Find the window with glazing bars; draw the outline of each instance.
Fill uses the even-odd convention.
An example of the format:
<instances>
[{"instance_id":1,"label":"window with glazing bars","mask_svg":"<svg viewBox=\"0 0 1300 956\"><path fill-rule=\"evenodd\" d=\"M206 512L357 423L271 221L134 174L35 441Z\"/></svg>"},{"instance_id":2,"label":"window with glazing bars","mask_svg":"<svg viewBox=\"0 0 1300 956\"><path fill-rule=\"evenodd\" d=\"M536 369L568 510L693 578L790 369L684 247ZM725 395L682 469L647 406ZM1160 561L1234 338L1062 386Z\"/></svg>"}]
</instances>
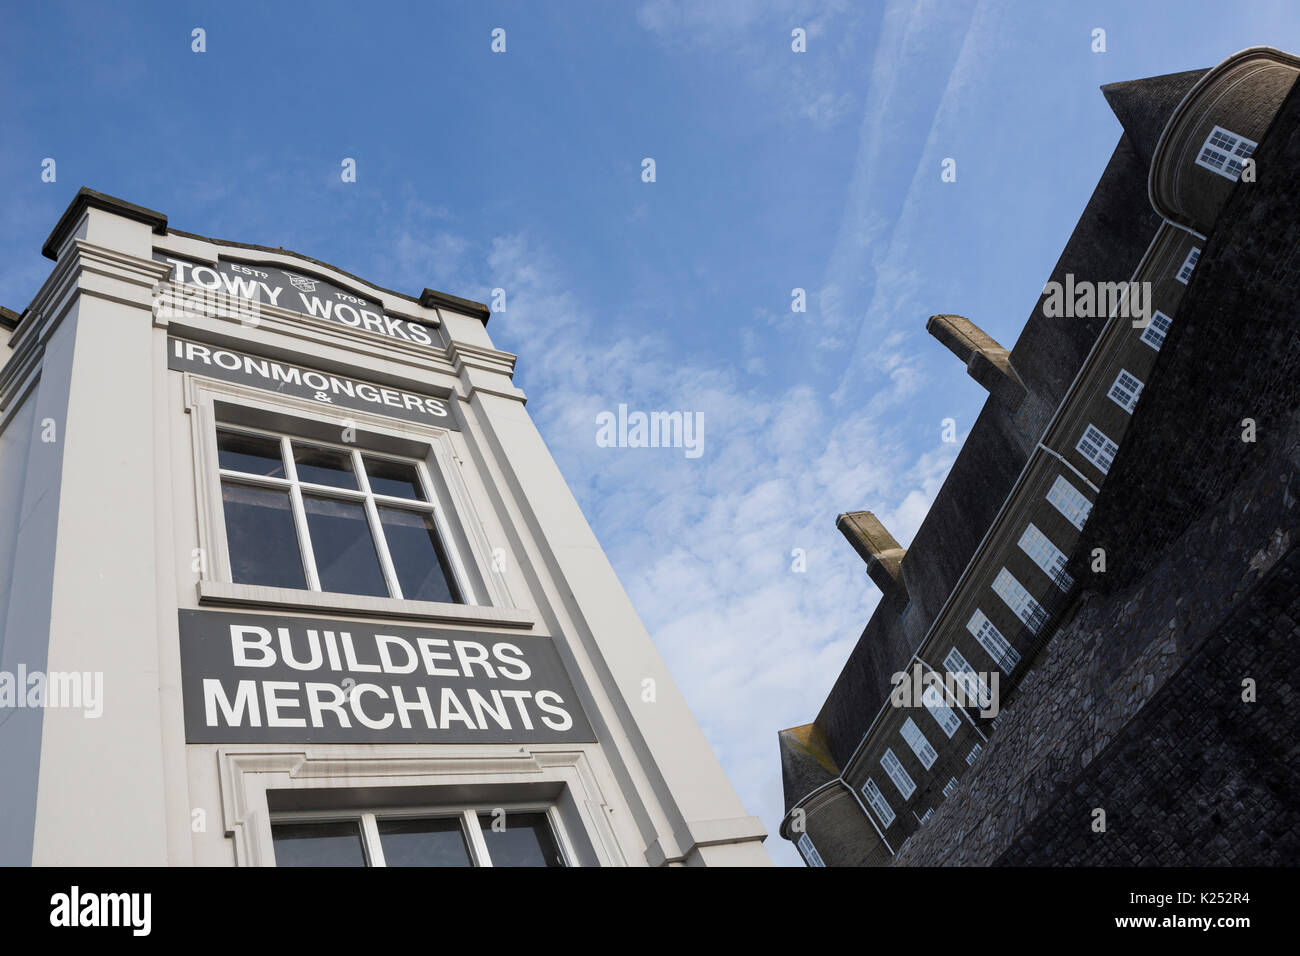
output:
<instances>
[{"instance_id":1,"label":"window with glazing bars","mask_svg":"<svg viewBox=\"0 0 1300 956\"><path fill-rule=\"evenodd\" d=\"M234 583L449 603L474 603L456 555L448 547L449 536L424 462L222 424L217 431L218 460L228 556Z\"/></svg>"},{"instance_id":2,"label":"window with glazing bars","mask_svg":"<svg viewBox=\"0 0 1300 956\"><path fill-rule=\"evenodd\" d=\"M1234 181L1238 180L1243 170L1245 161L1250 157L1257 146L1256 142L1239 135L1216 125L1207 137L1196 160L1197 164Z\"/></svg>"},{"instance_id":3,"label":"window with glazing bars","mask_svg":"<svg viewBox=\"0 0 1300 956\"><path fill-rule=\"evenodd\" d=\"M1135 408L1142 391L1143 383L1126 370L1121 369L1110 389L1108 394L1111 399L1127 412L1131 414Z\"/></svg>"},{"instance_id":4,"label":"window with glazing bars","mask_svg":"<svg viewBox=\"0 0 1300 956\"><path fill-rule=\"evenodd\" d=\"M1047 500L1078 529L1082 529L1091 510L1091 502L1062 476L1057 476L1047 496Z\"/></svg>"},{"instance_id":5,"label":"window with glazing bars","mask_svg":"<svg viewBox=\"0 0 1300 956\"><path fill-rule=\"evenodd\" d=\"M1103 473L1107 473L1118 451L1117 445L1090 423L1076 446L1077 450Z\"/></svg>"},{"instance_id":6,"label":"window with glazing bars","mask_svg":"<svg viewBox=\"0 0 1300 956\"><path fill-rule=\"evenodd\" d=\"M275 815L271 827L276 866L308 866L353 867L376 866L467 867L479 866L512 867L564 867L568 865L551 824L547 810L484 813L471 810L424 815L395 812L377 812Z\"/></svg>"},{"instance_id":7,"label":"window with glazing bars","mask_svg":"<svg viewBox=\"0 0 1300 956\"><path fill-rule=\"evenodd\" d=\"M1140 338L1142 342L1158 352L1161 348L1173 321L1169 316L1157 310L1152 317L1150 322Z\"/></svg>"},{"instance_id":8,"label":"window with glazing bars","mask_svg":"<svg viewBox=\"0 0 1300 956\"><path fill-rule=\"evenodd\" d=\"M1065 570L1069 559L1038 527L1031 522L1027 526L1019 541L1019 546L1062 590L1067 591L1073 586L1073 581Z\"/></svg>"},{"instance_id":9,"label":"window with glazing bars","mask_svg":"<svg viewBox=\"0 0 1300 956\"><path fill-rule=\"evenodd\" d=\"M1200 248L1193 248L1188 254L1176 276L1177 279L1180 283L1187 284L1199 260Z\"/></svg>"}]
</instances>

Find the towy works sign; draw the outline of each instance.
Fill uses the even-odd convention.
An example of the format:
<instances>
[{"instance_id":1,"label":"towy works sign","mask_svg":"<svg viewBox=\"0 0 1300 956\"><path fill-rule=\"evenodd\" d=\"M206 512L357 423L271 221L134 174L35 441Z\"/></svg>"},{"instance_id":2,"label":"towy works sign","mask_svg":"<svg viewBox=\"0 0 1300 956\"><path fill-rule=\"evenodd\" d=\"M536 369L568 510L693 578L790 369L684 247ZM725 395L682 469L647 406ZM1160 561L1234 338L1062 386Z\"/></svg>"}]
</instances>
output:
<instances>
[{"instance_id":1,"label":"towy works sign","mask_svg":"<svg viewBox=\"0 0 1300 956\"><path fill-rule=\"evenodd\" d=\"M183 702L187 743L503 743L592 742L596 739L550 639L537 637L513 638L353 622L185 609L179 611Z\"/></svg>"},{"instance_id":2,"label":"towy works sign","mask_svg":"<svg viewBox=\"0 0 1300 956\"><path fill-rule=\"evenodd\" d=\"M435 344L428 327L419 322L387 314L380 303L362 297L319 278L265 263L253 264L222 258L214 265L196 262L154 250L154 261L169 263L172 269L171 280L180 284L199 287L207 292L274 306L314 317L323 321L367 330L391 339L431 346Z\"/></svg>"}]
</instances>

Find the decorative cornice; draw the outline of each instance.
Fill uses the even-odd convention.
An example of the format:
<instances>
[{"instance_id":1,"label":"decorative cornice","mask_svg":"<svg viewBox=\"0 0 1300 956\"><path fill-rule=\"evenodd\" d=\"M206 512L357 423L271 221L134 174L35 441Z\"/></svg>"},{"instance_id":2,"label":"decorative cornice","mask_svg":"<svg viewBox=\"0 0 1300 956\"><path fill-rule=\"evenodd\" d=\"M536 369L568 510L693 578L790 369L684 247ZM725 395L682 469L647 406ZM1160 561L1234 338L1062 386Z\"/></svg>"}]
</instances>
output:
<instances>
[{"instance_id":1,"label":"decorative cornice","mask_svg":"<svg viewBox=\"0 0 1300 956\"><path fill-rule=\"evenodd\" d=\"M149 225L155 234L165 234L167 230L167 219L166 215L112 196L95 191L83 186L78 192L64 212L42 247L42 255L57 262L59 248L63 245L68 233L74 228L87 209L97 209Z\"/></svg>"},{"instance_id":2,"label":"decorative cornice","mask_svg":"<svg viewBox=\"0 0 1300 956\"><path fill-rule=\"evenodd\" d=\"M485 326L490 316L490 310L486 304L426 288L419 297L419 303L426 308L443 309L478 318Z\"/></svg>"},{"instance_id":3,"label":"decorative cornice","mask_svg":"<svg viewBox=\"0 0 1300 956\"><path fill-rule=\"evenodd\" d=\"M506 375L512 377L518 356L507 352L464 343L452 342L447 348L447 355L459 374L464 367L476 368Z\"/></svg>"}]
</instances>

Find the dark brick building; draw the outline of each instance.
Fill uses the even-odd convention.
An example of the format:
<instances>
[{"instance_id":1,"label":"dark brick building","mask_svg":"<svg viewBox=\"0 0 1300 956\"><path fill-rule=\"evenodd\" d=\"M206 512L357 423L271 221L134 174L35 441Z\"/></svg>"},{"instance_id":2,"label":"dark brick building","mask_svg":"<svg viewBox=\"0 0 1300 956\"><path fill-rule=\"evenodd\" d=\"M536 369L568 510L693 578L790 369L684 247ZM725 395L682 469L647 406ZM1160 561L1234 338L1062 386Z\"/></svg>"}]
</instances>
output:
<instances>
[{"instance_id":1,"label":"dark brick building","mask_svg":"<svg viewBox=\"0 0 1300 956\"><path fill-rule=\"evenodd\" d=\"M1207 70L1110 85L1102 91L1125 131L1018 342L1008 351L960 316L935 315L928 326L991 395L911 547L904 551L869 511L840 515L839 524L884 595L815 722L779 733L787 813L782 829L812 865L1163 864L1279 864L1300 862L1297 690L1300 582L1296 505L1300 498L1300 333L1293 306L1300 224L1300 95L1293 92L1300 59L1268 48L1252 48ZM913 671L933 687L920 702L891 694L894 674ZM1107 307L1089 316L1059 309L1086 287Z\"/></svg>"}]
</instances>

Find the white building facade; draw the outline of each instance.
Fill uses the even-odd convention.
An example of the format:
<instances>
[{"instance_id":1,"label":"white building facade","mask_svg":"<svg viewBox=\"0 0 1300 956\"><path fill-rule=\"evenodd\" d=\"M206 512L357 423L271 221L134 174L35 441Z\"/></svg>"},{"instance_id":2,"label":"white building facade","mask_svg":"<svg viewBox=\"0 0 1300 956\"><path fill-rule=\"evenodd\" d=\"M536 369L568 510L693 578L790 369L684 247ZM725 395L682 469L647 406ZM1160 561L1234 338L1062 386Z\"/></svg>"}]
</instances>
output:
<instances>
[{"instance_id":1,"label":"white building facade","mask_svg":"<svg viewBox=\"0 0 1300 956\"><path fill-rule=\"evenodd\" d=\"M515 357L492 346L486 306L430 290L407 297L291 252L211 240L169 229L163 214L82 189L43 248L56 265L26 310L8 316L0 384L0 716L0 863L24 865L769 865L761 823L746 813L680 695L525 409L525 396L512 382Z\"/></svg>"}]
</instances>

